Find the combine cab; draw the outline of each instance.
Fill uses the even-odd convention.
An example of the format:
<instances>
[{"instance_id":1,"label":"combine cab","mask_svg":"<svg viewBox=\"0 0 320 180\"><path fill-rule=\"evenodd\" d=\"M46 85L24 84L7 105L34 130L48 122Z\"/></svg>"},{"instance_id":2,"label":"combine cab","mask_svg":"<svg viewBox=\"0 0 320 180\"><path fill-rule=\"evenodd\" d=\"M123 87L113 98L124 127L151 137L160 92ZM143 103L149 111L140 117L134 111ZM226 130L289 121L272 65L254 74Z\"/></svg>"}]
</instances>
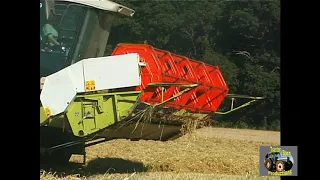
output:
<instances>
[{"instance_id":1,"label":"combine cab","mask_svg":"<svg viewBox=\"0 0 320 180\"><path fill-rule=\"evenodd\" d=\"M135 12L129 8L107 0L97 1L87 1L73 0L57 1L48 0L40 2L40 76L41 80L40 97L40 158L41 162L60 163L67 163L72 154L81 154L85 156L85 148L111 139L122 138L134 140L144 139L151 140L168 140L176 138L188 132L190 127L197 128L210 123L210 116L215 113L220 114L225 114L248 105L261 98L253 97L247 97L229 94L229 89L218 67L182 56L144 44L119 44L114 50L111 56L104 57L104 51L110 31L111 23L114 16L132 16ZM233 98L248 98L252 101L233 109L233 103L229 112L217 112L221 104L228 97Z\"/></svg>"}]
</instances>

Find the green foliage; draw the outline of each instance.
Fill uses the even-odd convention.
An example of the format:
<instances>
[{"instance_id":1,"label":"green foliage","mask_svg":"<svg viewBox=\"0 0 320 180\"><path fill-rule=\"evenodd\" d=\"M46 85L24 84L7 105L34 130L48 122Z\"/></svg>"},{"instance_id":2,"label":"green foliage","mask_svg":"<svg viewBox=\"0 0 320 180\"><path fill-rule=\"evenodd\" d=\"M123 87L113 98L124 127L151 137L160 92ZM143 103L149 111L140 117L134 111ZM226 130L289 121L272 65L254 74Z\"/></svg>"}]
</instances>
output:
<instances>
[{"instance_id":1,"label":"green foliage","mask_svg":"<svg viewBox=\"0 0 320 180\"><path fill-rule=\"evenodd\" d=\"M237 78L239 70L238 67L225 56L210 49L207 49L204 53L202 60L206 63L215 65L219 67L224 77L226 82L227 82L231 92L236 92L237 87L239 86L239 82Z\"/></svg>"},{"instance_id":2,"label":"green foliage","mask_svg":"<svg viewBox=\"0 0 320 180\"><path fill-rule=\"evenodd\" d=\"M232 93L256 96L263 96L267 99L245 109L227 116L222 117L219 122L241 128L254 128L280 130L280 16L280 0L268 1L221 1L217 0L205 1L154 1L148 0L140 1L128 0L118 2L135 10L136 12L133 18L116 18L113 27L107 50L109 55L117 43L141 43L145 41L149 44L159 48L163 49L211 64L219 66Z\"/></svg>"}]
</instances>

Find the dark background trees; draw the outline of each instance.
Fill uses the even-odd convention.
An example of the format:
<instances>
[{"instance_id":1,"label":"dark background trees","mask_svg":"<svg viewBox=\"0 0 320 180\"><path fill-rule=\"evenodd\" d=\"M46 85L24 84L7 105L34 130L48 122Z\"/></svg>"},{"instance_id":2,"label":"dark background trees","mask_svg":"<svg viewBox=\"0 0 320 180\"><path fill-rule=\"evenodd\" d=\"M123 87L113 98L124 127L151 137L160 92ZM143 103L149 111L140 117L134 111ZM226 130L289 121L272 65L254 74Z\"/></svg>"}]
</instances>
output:
<instances>
[{"instance_id":1,"label":"dark background trees","mask_svg":"<svg viewBox=\"0 0 320 180\"><path fill-rule=\"evenodd\" d=\"M143 43L145 40L150 45L212 64L220 67L223 74L232 93L267 97L264 101L229 115L221 118L217 117L220 124L241 127L249 127L278 130L280 129L280 0L264 1L223 1L219 0L201 1L160 1L146 0L132 1L129 0L125 1L116 1L134 9L136 12L133 18L117 18L114 23L108 47L109 54L117 44L122 42L137 43Z\"/></svg>"}]
</instances>

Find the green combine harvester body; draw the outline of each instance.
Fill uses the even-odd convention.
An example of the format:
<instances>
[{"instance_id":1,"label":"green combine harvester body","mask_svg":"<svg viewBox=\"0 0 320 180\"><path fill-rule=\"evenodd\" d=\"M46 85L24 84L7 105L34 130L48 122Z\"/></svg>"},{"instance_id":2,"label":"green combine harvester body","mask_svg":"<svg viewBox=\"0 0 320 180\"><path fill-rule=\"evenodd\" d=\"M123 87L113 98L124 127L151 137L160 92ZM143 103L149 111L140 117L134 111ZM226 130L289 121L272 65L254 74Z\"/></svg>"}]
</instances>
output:
<instances>
[{"instance_id":1,"label":"green combine harvester body","mask_svg":"<svg viewBox=\"0 0 320 180\"><path fill-rule=\"evenodd\" d=\"M50 127L54 127L59 128L64 127L68 129L69 127L72 131L72 134L77 137L85 137L89 135L93 134L109 126L121 121L123 119L130 116L132 114L134 106L137 103L139 95L142 93L138 91L130 91L128 92L102 93L97 94L85 95L77 95L76 97L70 104L63 115L58 116L54 116L51 118L48 117L43 107L40 107L40 127L42 124L46 124Z\"/></svg>"},{"instance_id":2,"label":"green combine harvester body","mask_svg":"<svg viewBox=\"0 0 320 180\"><path fill-rule=\"evenodd\" d=\"M130 17L134 15L134 10L108 0L94 1L68 0L40 0L40 140L40 161L47 163L67 163L73 153L83 155L85 163L85 148L108 140L122 138L134 140L171 140L183 135L188 131L185 125L190 124L196 128L209 123L211 114L225 114L249 105L253 102L263 98L255 97L247 97L228 94L229 90L220 72L219 68L146 45L132 44L119 44L111 56L104 57L105 50L111 27L113 17L117 16ZM229 97L232 101L231 111L226 112L218 112L217 110L224 99ZM233 100L240 97L252 100L236 108L233 107Z\"/></svg>"}]
</instances>

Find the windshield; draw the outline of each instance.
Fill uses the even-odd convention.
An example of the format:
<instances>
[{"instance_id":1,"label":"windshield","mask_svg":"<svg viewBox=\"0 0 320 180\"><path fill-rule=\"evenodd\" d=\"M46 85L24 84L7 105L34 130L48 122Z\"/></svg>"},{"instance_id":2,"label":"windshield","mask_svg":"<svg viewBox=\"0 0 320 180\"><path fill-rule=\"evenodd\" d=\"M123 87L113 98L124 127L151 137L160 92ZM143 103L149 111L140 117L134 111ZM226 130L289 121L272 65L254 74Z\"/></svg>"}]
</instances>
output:
<instances>
[{"instance_id":1,"label":"windshield","mask_svg":"<svg viewBox=\"0 0 320 180\"><path fill-rule=\"evenodd\" d=\"M50 10L51 13L49 17L45 17L46 13L41 13L41 7L40 10L40 77L46 76L55 72L65 67L69 64L76 46L83 21L84 16L87 9L86 7L82 6L66 4L66 3L58 1L54 6L54 8Z\"/></svg>"},{"instance_id":2,"label":"windshield","mask_svg":"<svg viewBox=\"0 0 320 180\"><path fill-rule=\"evenodd\" d=\"M45 18L45 13L40 14L40 78L47 76L62 69L63 68L82 59L104 56L105 49L109 35L113 16L100 10L77 4L73 4L57 1L56 2L49 18Z\"/></svg>"}]
</instances>

